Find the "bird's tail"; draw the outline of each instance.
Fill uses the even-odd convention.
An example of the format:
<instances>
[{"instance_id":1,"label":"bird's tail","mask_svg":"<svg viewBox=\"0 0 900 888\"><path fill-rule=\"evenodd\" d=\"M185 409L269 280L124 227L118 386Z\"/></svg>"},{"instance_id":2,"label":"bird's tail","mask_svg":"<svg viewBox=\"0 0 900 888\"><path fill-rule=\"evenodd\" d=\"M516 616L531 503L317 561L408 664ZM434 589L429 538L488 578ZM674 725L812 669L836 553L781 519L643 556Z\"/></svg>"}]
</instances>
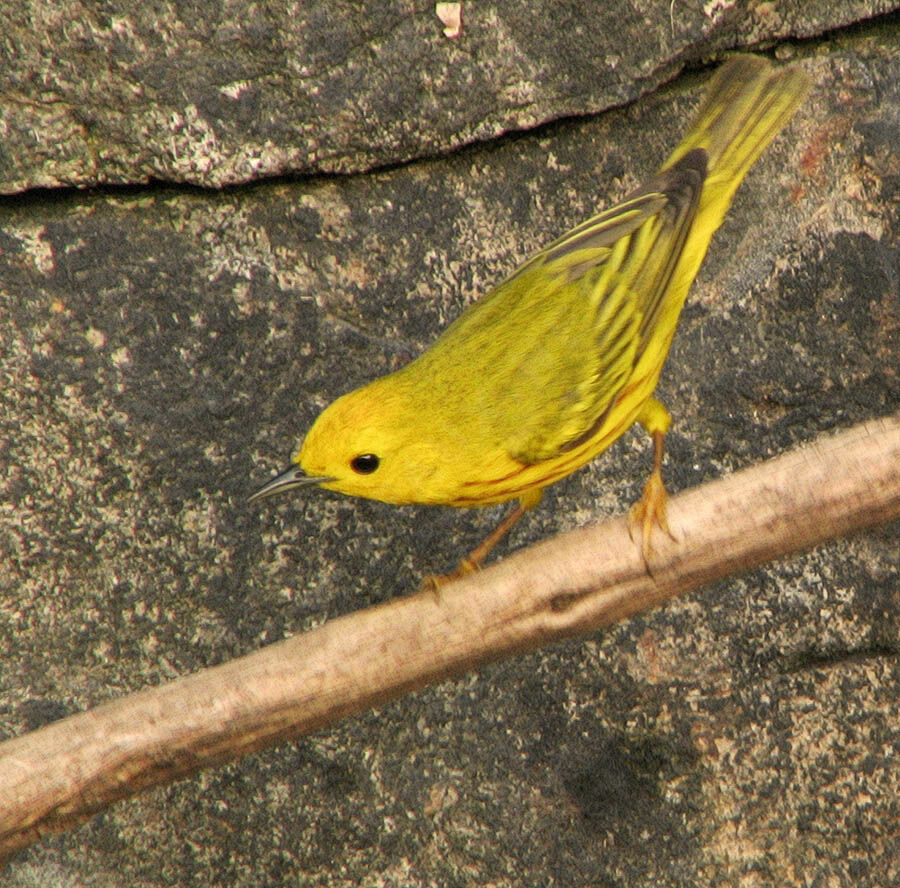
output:
<instances>
[{"instance_id":1,"label":"bird's tail","mask_svg":"<svg viewBox=\"0 0 900 888\"><path fill-rule=\"evenodd\" d=\"M716 220L707 217L707 222L716 227L727 210L738 185L764 149L775 137L802 101L810 87L808 77L797 67L775 68L763 57L737 54L724 63L713 78L691 129L661 169L667 170L692 149L701 148L707 152L707 174L698 212L701 217L709 213L720 217Z\"/></svg>"}]
</instances>

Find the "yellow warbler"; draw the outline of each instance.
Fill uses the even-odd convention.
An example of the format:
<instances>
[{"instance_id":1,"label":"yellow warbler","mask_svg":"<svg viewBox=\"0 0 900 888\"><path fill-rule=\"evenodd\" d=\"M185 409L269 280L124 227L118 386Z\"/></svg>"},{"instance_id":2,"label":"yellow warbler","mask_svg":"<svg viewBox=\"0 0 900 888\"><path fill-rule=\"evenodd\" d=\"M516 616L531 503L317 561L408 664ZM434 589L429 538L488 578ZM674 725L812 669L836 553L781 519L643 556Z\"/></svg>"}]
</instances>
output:
<instances>
[{"instance_id":1,"label":"yellow warbler","mask_svg":"<svg viewBox=\"0 0 900 888\"><path fill-rule=\"evenodd\" d=\"M489 294L467 308L427 351L403 368L339 398L320 414L292 459L295 465L258 490L251 499L298 487L314 486L397 504L421 503L471 507L518 499L518 508L457 568L456 575L476 567L522 514L539 503L543 488L576 470L608 447L637 420L654 440L654 465L642 497L630 512L631 527L640 529L646 559L654 522L667 529L661 464L670 415L653 394L690 285L744 175L796 109L808 87L807 77L796 68L775 69L763 58L743 55L730 58L717 72L691 130L654 177L620 203L586 221L536 254Z\"/></svg>"}]
</instances>

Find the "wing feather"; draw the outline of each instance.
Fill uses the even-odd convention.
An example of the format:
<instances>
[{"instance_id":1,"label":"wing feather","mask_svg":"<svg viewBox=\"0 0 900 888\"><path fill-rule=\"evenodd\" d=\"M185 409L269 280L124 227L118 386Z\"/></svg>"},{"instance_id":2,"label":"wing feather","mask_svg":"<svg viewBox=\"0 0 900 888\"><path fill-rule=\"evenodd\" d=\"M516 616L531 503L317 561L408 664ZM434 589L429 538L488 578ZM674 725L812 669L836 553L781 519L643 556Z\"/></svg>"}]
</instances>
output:
<instances>
[{"instance_id":1,"label":"wing feather","mask_svg":"<svg viewBox=\"0 0 900 888\"><path fill-rule=\"evenodd\" d=\"M643 353L653 342L660 313L664 311L669 284L695 215L705 173L705 151L696 148L620 203L575 228L536 255L496 289L463 313L441 336L442 348L432 347L396 376L414 388L408 393L428 423L431 412L458 417L458 432L452 445L460 456L481 441L493 440L512 458L527 465L556 457L590 437L602 423L617 396L629 382ZM441 391L440 402L431 403L435 391Z\"/></svg>"},{"instance_id":2,"label":"wing feather","mask_svg":"<svg viewBox=\"0 0 900 888\"><path fill-rule=\"evenodd\" d=\"M510 455L529 464L553 457L580 444L596 432L654 336L673 274L696 212L706 170L705 151L695 150L620 204L573 230L547 249L543 267L546 274L565 269L563 287L577 287L579 299L571 299L560 293L560 301L569 305L572 312L584 311L592 329L584 342L590 344L575 372L568 373L569 392L550 392L559 402L533 414L541 419L530 428L521 428L508 443Z\"/></svg>"}]
</instances>

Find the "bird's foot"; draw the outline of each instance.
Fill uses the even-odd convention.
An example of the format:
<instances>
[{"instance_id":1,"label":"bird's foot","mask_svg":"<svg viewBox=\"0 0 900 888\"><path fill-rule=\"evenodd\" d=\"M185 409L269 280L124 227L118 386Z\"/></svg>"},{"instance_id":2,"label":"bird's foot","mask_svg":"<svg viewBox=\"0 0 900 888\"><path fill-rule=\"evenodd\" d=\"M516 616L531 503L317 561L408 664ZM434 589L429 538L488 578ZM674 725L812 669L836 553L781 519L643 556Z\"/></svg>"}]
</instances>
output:
<instances>
[{"instance_id":1,"label":"bird's foot","mask_svg":"<svg viewBox=\"0 0 900 888\"><path fill-rule=\"evenodd\" d=\"M479 564L470 558L463 558L456 569L446 574L429 574L424 577L420 591L424 593L430 591L437 603L440 599L440 591L442 587L456 580L475 572L480 569Z\"/></svg>"},{"instance_id":2,"label":"bird's foot","mask_svg":"<svg viewBox=\"0 0 900 888\"><path fill-rule=\"evenodd\" d=\"M668 534L671 539L677 539L670 529L667 520L667 505L668 495L663 482L661 472L654 468L645 486L641 499L630 508L628 515L629 536L634 540L636 533L640 534L642 554L649 572L652 552L652 532L655 524Z\"/></svg>"}]
</instances>

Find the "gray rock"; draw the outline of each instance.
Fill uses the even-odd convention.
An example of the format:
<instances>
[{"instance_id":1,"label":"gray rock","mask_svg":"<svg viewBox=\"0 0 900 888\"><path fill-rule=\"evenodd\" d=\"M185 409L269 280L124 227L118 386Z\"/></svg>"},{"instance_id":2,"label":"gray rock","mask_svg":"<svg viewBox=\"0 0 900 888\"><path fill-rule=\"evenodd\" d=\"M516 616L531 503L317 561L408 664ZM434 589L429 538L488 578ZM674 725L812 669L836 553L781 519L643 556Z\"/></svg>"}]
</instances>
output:
<instances>
[{"instance_id":1,"label":"gray rock","mask_svg":"<svg viewBox=\"0 0 900 888\"><path fill-rule=\"evenodd\" d=\"M440 153L571 115L591 114L635 99L676 74L680 67L730 47L819 34L898 7L889 0L790 0L744 5L716 0L702 4L538 0L524 5L516 0L464 3L462 36L448 40L431 3L391 2L216 3L199 1L162 5L125 0L112 6L60 0L52 3L10 4L4 11L4 40L0 42L0 194L60 185L127 184L159 180L217 187L291 173L354 172Z\"/></svg>"}]
</instances>

